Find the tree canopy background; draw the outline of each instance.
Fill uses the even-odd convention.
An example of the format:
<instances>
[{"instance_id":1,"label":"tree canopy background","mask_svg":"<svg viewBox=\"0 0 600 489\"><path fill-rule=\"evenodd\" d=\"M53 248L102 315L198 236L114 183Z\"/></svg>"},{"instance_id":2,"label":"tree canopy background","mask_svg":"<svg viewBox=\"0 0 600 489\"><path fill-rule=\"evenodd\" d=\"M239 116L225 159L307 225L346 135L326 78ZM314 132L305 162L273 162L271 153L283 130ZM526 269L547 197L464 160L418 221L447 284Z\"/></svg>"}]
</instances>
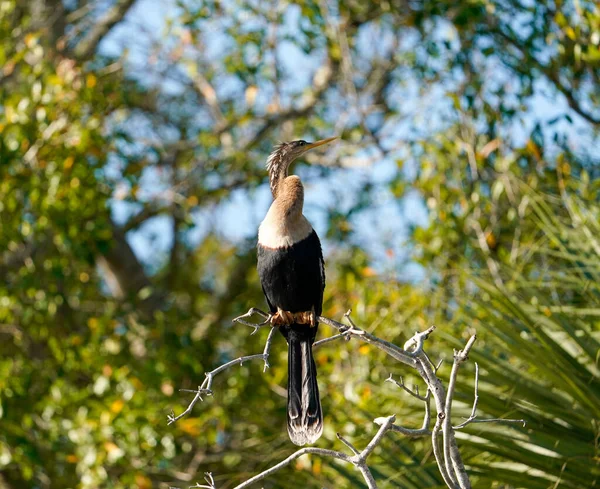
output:
<instances>
[{"instance_id":1,"label":"tree canopy background","mask_svg":"<svg viewBox=\"0 0 600 489\"><path fill-rule=\"evenodd\" d=\"M341 136L340 143L296 166L307 187L306 213L324 240L328 278L323 315L338 319L351 306L356 323L397 344L432 323L439 326L428 347L434 356L445 359L474 328L480 337L471 356L481 367L479 415L527 419L526 428L472 424L460 437L462 453L476 488L589 488L598 486L600 395L598 379L600 295L599 239L600 9L596 2L582 0L358 1L176 1L0 0L0 488L187 487L211 470L219 487L226 489L293 452L285 431L286 347L281 337L275 343L271 370L249 363L215 380L215 394L175 425L167 426L167 413L181 410L190 399L179 388L196 388L207 370L226 360L260 350L265 339L229 322L231 318L263 302L255 267L255 231L270 202L263 163L276 140ZM318 446L337 446L336 431L360 445L374 432L372 418L395 413L403 426L418 426L422 407L383 380L407 374L364 344L332 343L316 352L327 429ZM389 435L370 461L381 487L442 488L429 442ZM305 459L263 483L271 487L357 487L357 474L327 460ZM472 365L461 374L455 414L468 415L473 398Z\"/></svg>"}]
</instances>

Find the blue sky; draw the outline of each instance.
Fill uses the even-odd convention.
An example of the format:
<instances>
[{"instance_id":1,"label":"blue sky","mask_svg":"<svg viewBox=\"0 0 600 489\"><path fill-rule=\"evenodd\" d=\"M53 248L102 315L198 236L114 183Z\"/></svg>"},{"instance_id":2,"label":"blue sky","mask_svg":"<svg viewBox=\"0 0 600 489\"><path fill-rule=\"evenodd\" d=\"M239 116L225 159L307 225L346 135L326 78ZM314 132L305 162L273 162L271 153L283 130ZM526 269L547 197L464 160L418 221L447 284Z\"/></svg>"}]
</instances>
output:
<instances>
[{"instance_id":1,"label":"blue sky","mask_svg":"<svg viewBox=\"0 0 600 489\"><path fill-rule=\"evenodd\" d=\"M386 184L397 172L396 162L391 158L380 160L368 167L335 170L326 178L314 178L310 169L300 165L299 174L303 177L306 188L305 214L322 237L326 229L326 208L347 206L352 190L357 188L357 182L372 180L378 189L373 207L355 218L355 229L360 230L353 235L353 240L367 249L374 258L376 268L382 271L393 269L408 255L404 245L409 225L425 225L427 221L426 208L416 194L411 192L400 202L393 198ZM187 237L198 242L208 231L217 227L224 238L236 242L255 236L257 228L272 201L267 185L251 191L236 190L218 206L195 214L196 229ZM127 22L114 29L100 47L104 53L117 54L126 46L129 65L143 75L149 43L161 39L167 28L166 23L174 8L173 1L139 0L128 14ZM415 116L388 131L392 137L401 141L409 133L428 131L432 133L442 128L449 101L444 99L443 87L425 97L419 97L418 89L409 82L401 90L403 111ZM566 113L568 109L564 100L553 95L551 90L541 81L524 117L513 127L511 137L517 143L525 141L536 121L549 121ZM138 256L149 265L155 264L157 257L165 256L172 242L168 217L160 217L150 221L128 237ZM294 68L299 88L306 85L316 64L289 43L283 45L281 55L282 69ZM579 145L582 151L593 137L585 133L587 126L576 117L572 126L563 118L556 126L568 131L575 149ZM114 201L113 212L117 221L124 221L133 210L122 202ZM419 267L403 267L399 271L405 279L414 280L421 277ZM150 174L145 176L144 185L149 193L160 188L160 181ZM219 57L219 42L207 45L211 57ZM362 41L368 47L376 34L366 32ZM409 181L416 162L410 162L404 168ZM332 244L324 241L325 255L332 252ZM381 233L376 241L372 239L371 229L377 229ZM293 8L286 21L293 26ZM391 259L386 252L389 247L395 252ZM452 36L440 28L440 36ZM498 71L498 77L505 76L506 72ZM345 141L338 141L337 145L343 146ZM303 138L304 134L297 134L296 138ZM261 161L265 161L268 155L264 154Z\"/></svg>"},{"instance_id":2,"label":"blue sky","mask_svg":"<svg viewBox=\"0 0 600 489\"><path fill-rule=\"evenodd\" d=\"M417 198L409 198L399 207L385 188L385 183L396 174L396 162L388 160L383 160L374 165L363 168L338 170L326 178L304 178L306 189L305 214L319 233L324 236L326 229L326 208L333 206L347 206L344 196L361 181L369 180L381 185L381 192L377 197L374 210L362 214L357 220L357 227L382 227L393 223L393 229L383 233L387 246L370 246L370 251L378 261L388 260L384 247L391 245L399 250L406 235L401 232L406 222L424 224L426 217L425 209ZM197 228L189 234L192 239L199 240L207 232L218 227L224 238L235 242L253 237L271 202L271 196L267 185L250 191L242 190L234 191L220 206L195 214ZM155 2L151 0L139 0L128 14L127 23L116 27L101 45L101 51L106 54L119 54L126 45L130 66L144 67L149 42L153 38L160 39L166 28L166 21L173 8L172 2ZM130 233L128 237L137 254L147 263L152 263L158 254L167 252L172 242L168 217L158 217L142 226L138 232ZM314 63L293 45L288 43L283 46L282 60L293 60L299 88L309 83ZM112 208L117 222L122 222L131 214L131 208L126 204L115 200ZM149 191L160 189L160 183L150 175L145 175L145 185ZM299 173L303 176L314 172L299 164ZM358 232L357 241L369 246L369 240ZM324 240L324 253L331 252L331 245ZM297 70L299 60L305 65L303 69ZM262 159L266 161L268 154L264 154ZM343 140L334 144L343 145ZM292 69L284 65L282 69ZM298 133L297 138L305 137Z\"/></svg>"}]
</instances>

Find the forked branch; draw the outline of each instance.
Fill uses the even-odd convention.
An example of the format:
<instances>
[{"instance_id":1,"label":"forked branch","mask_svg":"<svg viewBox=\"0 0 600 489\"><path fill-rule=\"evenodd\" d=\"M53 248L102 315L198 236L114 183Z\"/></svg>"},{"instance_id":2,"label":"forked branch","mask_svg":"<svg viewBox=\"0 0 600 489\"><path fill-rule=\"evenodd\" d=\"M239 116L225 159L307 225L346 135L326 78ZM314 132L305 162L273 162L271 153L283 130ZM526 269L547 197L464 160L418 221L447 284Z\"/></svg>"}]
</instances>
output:
<instances>
[{"instance_id":1,"label":"forked branch","mask_svg":"<svg viewBox=\"0 0 600 489\"><path fill-rule=\"evenodd\" d=\"M168 424L170 425L186 415L191 411L197 402L203 400L203 395L212 395L211 387L215 376L225 370L236 365L243 365L244 362L254 360L262 360L264 364L263 372L270 366L268 362L272 341L276 328L272 327L268 335L263 352L263 353L240 357L230 361L205 374L205 378L201 385L196 390L184 389L179 390L183 392L190 392L195 393L194 397L186 409L186 410L177 416L172 412L168 416Z\"/></svg>"},{"instance_id":2,"label":"forked branch","mask_svg":"<svg viewBox=\"0 0 600 489\"><path fill-rule=\"evenodd\" d=\"M339 330L337 334L314 343L313 348L336 340L356 338L378 348L394 359L416 370L427 386L426 394L422 395L416 387L412 389L405 385L403 379L396 381L390 376L387 380L403 390L416 399L424 403L425 414L421 428L406 428L395 424L395 415L377 418L373 421L381 427L364 449L360 451L338 433L338 439L351 451L351 455L342 452L312 447L300 449L276 465L238 485L234 489L246 488L283 468L302 455L309 454L334 458L353 465L362 475L369 489L377 487L376 481L366 463L368 457L389 430L411 437L431 436L434 456L440 472L447 487L451 489L471 489L471 484L460 454L454 430L463 428L471 423L496 422L526 424L522 419L478 419L476 413L478 398L479 367L475 364L475 395L471 415L459 425L452 426L452 407L459 366L466 361L476 339L475 335L471 336L463 349L455 353L447 391L437 375L441 363L434 365L424 350L424 343L436 327L431 327L424 331L415 333L402 348L375 336L357 326L352 320L349 311L344 315L347 325L325 317L319 317L318 321ZM187 409L178 416L172 414L167 418L170 425L190 412L203 395L210 395L213 379L220 372L249 360L262 359L266 370L275 327L271 327L263 353L241 357L230 361L207 373L203 383L195 390L183 390L196 394ZM272 315L252 307L247 313L232 320L253 328L253 334L266 325L271 326ZM435 406L435 423L431 429L431 399ZM205 480L211 485L197 485L192 487L215 487L211 476ZM263 321L255 322L250 319L255 315L260 316Z\"/></svg>"}]
</instances>

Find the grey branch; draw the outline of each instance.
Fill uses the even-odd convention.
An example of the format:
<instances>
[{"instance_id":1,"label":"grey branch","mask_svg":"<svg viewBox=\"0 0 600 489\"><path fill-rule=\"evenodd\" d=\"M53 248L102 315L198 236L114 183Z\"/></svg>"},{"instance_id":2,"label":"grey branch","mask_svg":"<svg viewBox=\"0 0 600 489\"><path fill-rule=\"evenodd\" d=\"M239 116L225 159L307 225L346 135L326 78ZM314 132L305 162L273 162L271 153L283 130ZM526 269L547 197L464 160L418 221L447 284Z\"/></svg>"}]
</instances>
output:
<instances>
[{"instance_id":1,"label":"grey branch","mask_svg":"<svg viewBox=\"0 0 600 489\"><path fill-rule=\"evenodd\" d=\"M197 483L193 486L190 486L190 489L195 488L212 489L216 489L216 488L212 474L213 473L207 472L205 474L205 480L207 484L203 484Z\"/></svg>"},{"instance_id":2,"label":"grey branch","mask_svg":"<svg viewBox=\"0 0 600 489\"><path fill-rule=\"evenodd\" d=\"M425 408L425 412L422 427L419 429L410 429L395 425L392 427L392 431L398 432L406 436L413 437L431 435L430 425L431 421L431 405L430 401L431 397L431 392L428 387L426 396L421 396L418 391L418 385L414 391L407 387L404 383L402 377L400 382L393 379L391 373L386 382L390 382L401 388L417 399L424 402Z\"/></svg>"},{"instance_id":3,"label":"grey branch","mask_svg":"<svg viewBox=\"0 0 600 489\"><path fill-rule=\"evenodd\" d=\"M271 315L260 310L256 308L251 308L248 312L244 314L233 319L232 322L237 322L253 328L254 328L253 335L261 327L270 324ZM245 319L251 317L256 314L262 317L265 320L259 323L253 323Z\"/></svg>"},{"instance_id":4,"label":"grey branch","mask_svg":"<svg viewBox=\"0 0 600 489\"><path fill-rule=\"evenodd\" d=\"M352 451L353 455L351 456L339 451L310 447L298 450L276 465L266 470L237 486L233 489L242 489L248 487L257 482L264 479L288 465L294 460L306 454L313 454L321 456L334 458L353 465L361 472L369 489L376 489L377 487L375 480L366 463L367 459L374 449L381 441L386 432L390 430L395 420L395 415L382 418L377 418L374 422L380 425L379 430L365 448L360 452L348 442L338 435L338 438Z\"/></svg>"},{"instance_id":5,"label":"grey branch","mask_svg":"<svg viewBox=\"0 0 600 489\"><path fill-rule=\"evenodd\" d=\"M478 363L475 363L474 399L472 410L470 416L464 421L458 425L453 427L456 430L461 429L472 423L505 423L509 424L514 423L518 423L525 427L527 422L523 419L494 418L478 419L476 412L479 397L478 393L479 371Z\"/></svg>"},{"instance_id":6,"label":"grey branch","mask_svg":"<svg viewBox=\"0 0 600 489\"><path fill-rule=\"evenodd\" d=\"M394 380L391 373L390 376L386 380L386 382L390 382L401 388L414 397L420 400L424 401L426 400L426 396L420 396L419 391L418 385L414 387L414 391L409 388L405 385L402 376L399 381ZM429 390L427 393L427 397L429 396Z\"/></svg>"},{"instance_id":7,"label":"grey branch","mask_svg":"<svg viewBox=\"0 0 600 489\"><path fill-rule=\"evenodd\" d=\"M354 455L359 455L360 452L347 440L342 436L338 433L336 433L337 438L343 443L351 450Z\"/></svg>"},{"instance_id":8,"label":"grey branch","mask_svg":"<svg viewBox=\"0 0 600 489\"><path fill-rule=\"evenodd\" d=\"M272 341L276 328L272 327L268 335L263 352L263 353L240 357L230 361L205 374L205 378L201 385L195 390L182 389L179 391L188 392L192 392L196 394L184 412L176 416L172 413L168 415L168 424L170 425L186 415L191 411L197 402L203 400L203 395L212 395L212 384L215 376L225 370L236 365L243 365L244 362L254 360L263 360L264 364L263 372L270 366L268 362Z\"/></svg>"},{"instance_id":9,"label":"grey branch","mask_svg":"<svg viewBox=\"0 0 600 489\"><path fill-rule=\"evenodd\" d=\"M451 422L451 415L452 403L459 366L467 360L470 351L476 339L476 335L472 335L468 341L464 349L454 354L454 361L451 373L446 396L442 428L443 436L443 450L445 467L450 479L457 482L461 489L471 488L470 483L459 452Z\"/></svg>"},{"instance_id":10,"label":"grey branch","mask_svg":"<svg viewBox=\"0 0 600 489\"><path fill-rule=\"evenodd\" d=\"M467 420L457 426L454 426L454 429L458 429L462 428L471 422L476 416L476 410L479 397L478 394L479 369L477 361L475 362L475 375L474 400L472 408L471 414Z\"/></svg>"},{"instance_id":11,"label":"grey branch","mask_svg":"<svg viewBox=\"0 0 600 489\"><path fill-rule=\"evenodd\" d=\"M373 421L381 427L377 433L363 450L359 451L347 440L338 434L338 439L351 451L352 455L337 451L311 447L300 449L281 462L233 488L242 489L268 477L302 455L311 454L334 458L353 465L362 475L369 488L377 488L376 482L366 463L367 459L388 431L396 432L411 437L431 435L434 456L445 485L451 489L471 489L471 484L460 454L454 430L463 428L471 423L495 422L506 423L525 423L525 420L501 419L477 419L479 369L476 363L475 382L475 397L470 417L456 427L452 425L452 406L459 366L466 361L476 339L475 335L471 336L463 349L455 353L447 391L436 374L441 364L434 365L424 350L424 342L435 329L434 325L424 331L415 333L401 348L369 333L354 324L349 311L343 316L348 325L322 316L318 317L319 322L333 327L339 333L314 343L315 347L340 339L348 340L355 338L374 346L396 360L414 369L428 386L425 396L420 394L418 388L411 389L405 385L403 380L397 381L390 377L386 379L426 405L422 428L413 429L395 425L395 416L381 417ZM263 353L240 358L231 361L206 374L203 384L195 391L196 395L186 410L178 416L169 415L169 424L186 415L203 395L211 393L212 380L217 373L246 360L263 359L267 368L271 340L276 328L272 326ZM251 308L248 312L232 320L255 329L252 334L271 323L271 315L257 308ZM436 415L434 427L431 429L431 402L433 398ZM255 314L263 320L257 323L251 319ZM196 487L215 487L197 485Z\"/></svg>"}]
</instances>

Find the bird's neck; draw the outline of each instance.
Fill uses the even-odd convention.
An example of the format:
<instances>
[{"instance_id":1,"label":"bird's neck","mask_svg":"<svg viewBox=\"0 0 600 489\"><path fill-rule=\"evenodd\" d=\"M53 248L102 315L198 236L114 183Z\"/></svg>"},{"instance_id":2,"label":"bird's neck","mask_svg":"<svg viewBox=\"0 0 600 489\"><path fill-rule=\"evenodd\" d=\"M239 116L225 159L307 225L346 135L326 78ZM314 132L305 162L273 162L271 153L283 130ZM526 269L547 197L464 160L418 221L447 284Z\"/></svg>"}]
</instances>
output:
<instances>
[{"instance_id":1,"label":"bird's neck","mask_svg":"<svg viewBox=\"0 0 600 489\"><path fill-rule=\"evenodd\" d=\"M277 195L259 229L258 241L261 246L273 249L287 248L303 240L313 231L309 221L302 215L304 196L304 190L299 177L293 175L284 179Z\"/></svg>"},{"instance_id":2,"label":"bird's neck","mask_svg":"<svg viewBox=\"0 0 600 489\"><path fill-rule=\"evenodd\" d=\"M284 222L292 224L302 217L304 198L304 189L300 178L295 175L281 178L277 187L277 191L275 199L272 205L279 219Z\"/></svg>"}]
</instances>

